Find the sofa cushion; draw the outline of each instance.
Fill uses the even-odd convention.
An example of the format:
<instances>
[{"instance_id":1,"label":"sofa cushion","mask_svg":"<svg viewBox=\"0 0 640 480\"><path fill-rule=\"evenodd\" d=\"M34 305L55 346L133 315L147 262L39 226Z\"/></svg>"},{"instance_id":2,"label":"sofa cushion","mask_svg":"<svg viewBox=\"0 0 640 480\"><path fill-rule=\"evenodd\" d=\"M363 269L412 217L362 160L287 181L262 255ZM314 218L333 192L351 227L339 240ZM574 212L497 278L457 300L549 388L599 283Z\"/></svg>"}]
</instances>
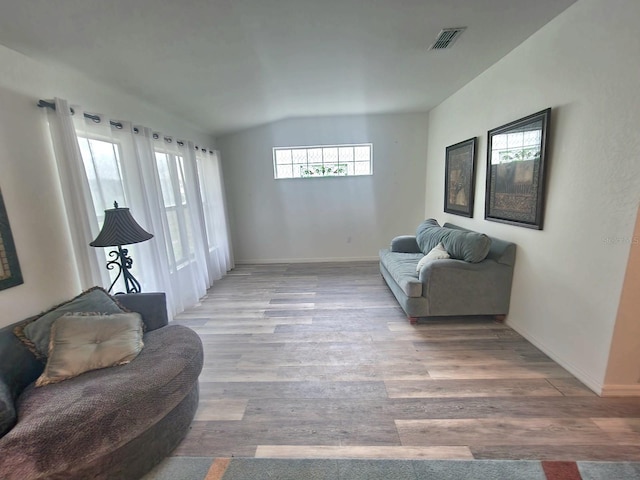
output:
<instances>
[{"instance_id":1,"label":"sofa cushion","mask_svg":"<svg viewBox=\"0 0 640 480\"><path fill-rule=\"evenodd\" d=\"M69 380L42 388L27 387L16 403L19 421L0 441L0 478L15 480L28 478L59 479L73 477L65 473L104 457L106 453L122 448L161 420L189 394L197 383L203 360L202 343L195 332L181 325L170 325L148 333L144 337L145 347L133 361L116 369L103 369L91 371Z\"/></svg>"},{"instance_id":2,"label":"sofa cushion","mask_svg":"<svg viewBox=\"0 0 640 480\"><path fill-rule=\"evenodd\" d=\"M422 268L428 263L434 260L441 259L446 259L451 258L449 254L445 249L441 242L430 251L419 261L415 270L419 273Z\"/></svg>"},{"instance_id":3,"label":"sofa cushion","mask_svg":"<svg viewBox=\"0 0 640 480\"><path fill-rule=\"evenodd\" d=\"M37 387L47 385L69 379L89 371L128 363L138 355L143 346L143 332L141 315L137 313L124 313L109 315L80 315L67 313L53 322L47 363L43 373L36 382Z\"/></svg>"},{"instance_id":4,"label":"sofa cushion","mask_svg":"<svg viewBox=\"0 0 640 480\"><path fill-rule=\"evenodd\" d=\"M489 251L491 244L491 239L487 235L475 232L441 227L435 219L428 219L418 226L416 236L417 243L425 255L429 252L441 242L451 258L462 260L473 263L478 263L485 259Z\"/></svg>"},{"instance_id":5,"label":"sofa cushion","mask_svg":"<svg viewBox=\"0 0 640 480\"><path fill-rule=\"evenodd\" d=\"M420 297L422 294L423 285L420 281L416 269L417 262L424 256L421 254L392 252L388 249L384 249L379 252L381 262L407 297Z\"/></svg>"},{"instance_id":6,"label":"sofa cushion","mask_svg":"<svg viewBox=\"0 0 640 480\"><path fill-rule=\"evenodd\" d=\"M41 373L44 367L43 363L34 356L13 332L14 325L10 325L0 328L0 438L15 424L14 407L14 402L28 385L34 382Z\"/></svg>"},{"instance_id":7,"label":"sofa cushion","mask_svg":"<svg viewBox=\"0 0 640 480\"><path fill-rule=\"evenodd\" d=\"M20 339L38 358L43 359L47 358L50 337L50 333L53 322L66 313L73 312L95 312L105 314L121 313L127 311L101 287L93 287L71 300L52 308L42 314L22 323L15 328L14 332Z\"/></svg>"},{"instance_id":8,"label":"sofa cushion","mask_svg":"<svg viewBox=\"0 0 640 480\"><path fill-rule=\"evenodd\" d=\"M9 387L0 379L0 437L1 437L12 428L15 423L17 418L13 400Z\"/></svg>"}]
</instances>

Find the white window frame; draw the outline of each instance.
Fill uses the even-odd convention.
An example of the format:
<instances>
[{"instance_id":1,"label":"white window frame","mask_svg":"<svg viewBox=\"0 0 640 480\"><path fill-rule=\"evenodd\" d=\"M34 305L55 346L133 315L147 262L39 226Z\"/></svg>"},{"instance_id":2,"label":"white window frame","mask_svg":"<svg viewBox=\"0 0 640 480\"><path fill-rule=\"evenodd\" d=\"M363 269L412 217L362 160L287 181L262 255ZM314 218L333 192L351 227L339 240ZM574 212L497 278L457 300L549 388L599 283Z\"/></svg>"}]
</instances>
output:
<instances>
[{"instance_id":1,"label":"white window frame","mask_svg":"<svg viewBox=\"0 0 640 480\"><path fill-rule=\"evenodd\" d=\"M167 223L167 231L171 246L171 251L167 253L174 258L177 270L180 270L195 260L195 245L192 238L189 238L189 232L193 235L191 231L192 226L188 225L185 219L185 215L180 215L176 214L178 233L177 231L178 239L171 236L176 233L171 231L169 223L169 213L175 213L180 209L185 213L190 207L185 190L183 192L184 184L184 156L161 149L154 148L154 160L158 169L158 155L166 156L170 179L170 187L173 198L174 204L168 206L165 202L165 193L160 185L161 196ZM180 245L182 255L178 258L176 248L173 243L175 239Z\"/></svg>"},{"instance_id":2,"label":"white window frame","mask_svg":"<svg viewBox=\"0 0 640 480\"><path fill-rule=\"evenodd\" d=\"M285 146L272 148L273 167L274 180L295 179L326 178L364 176L373 176L373 143L353 143L351 144L310 145L298 146ZM368 159L364 160L357 160L355 152L357 147L367 147L369 151ZM324 161L325 150L338 149L338 160ZM321 150L321 161L309 162L309 150ZM342 161L340 158L340 149L352 149L351 159ZM291 159L291 163L284 163L278 160L278 152L288 152ZM356 164L368 162L368 173L356 173ZM306 162L294 162L293 155L293 151L303 152L303 156L306 156ZM292 166L291 175L279 175L278 170L278 166L288 166ZM337 166L339 169L344 165L347 169L343 172L325 171L325 165L331 169ZM293 172L297 166L300 169L301 173L297 175ZM302 171L306 167L305 174Z\"/></svg>"}]
</instances>

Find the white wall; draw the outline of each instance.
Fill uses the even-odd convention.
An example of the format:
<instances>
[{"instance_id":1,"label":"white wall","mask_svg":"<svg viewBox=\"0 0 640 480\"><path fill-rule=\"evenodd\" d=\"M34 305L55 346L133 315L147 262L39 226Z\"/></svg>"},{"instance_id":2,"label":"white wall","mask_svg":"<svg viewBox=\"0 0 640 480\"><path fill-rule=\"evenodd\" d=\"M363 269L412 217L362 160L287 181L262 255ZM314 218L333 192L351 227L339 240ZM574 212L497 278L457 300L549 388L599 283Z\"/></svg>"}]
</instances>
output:
<instances>
[{"instance_id":1,"label":"white wall","mask_svg":"<svg viewBox=\"0 0 640 480\"><path fill-rule=\"evenodd\" d=\"M427 114L399 114L391 115L355 116L291 119L217 138L224 168L226 188L230 208L234 250L236 262L318 261L370 259L377 258L378 250L388 245L392 237L399 234L414 233L417 225L422 220L425 182ZM360 143L373 142L374 176L304 179L273 180L272 147L329 144Z\"/></svg>"},{"instance_id":2,"label":"white wall","mask_svg":"<svg viewBox=\"0 0 640 480\"><path fill-rule=\"evenodd\" d=\"M640 197L640 134L640 98L638 94L640 46L637 24L640 13L640 3L636 0L580 0L500 61L431 112L429 118L426 214L516 242L518 249L509 324L599 393L602 389L619 299ZM487 130L546 108L553 107L550 141L546 218L543 231L538 231L484 221L484 206ZM479 136L478 174L476 179L475 216L472 220L443 214L442 203L445 147L473 136ZM634 358L640 357L637 349Z\"/></svg>"},{"instance_id":3,"label":"white wall","mask_svg":"<svg viewBox=\"0 0 640 480\"><path fill-rule=\"evenodd\" d=\"M68 248L69 242L66 220L55 163L52 154L45 112L36 106L38 100L57 96L82 105L88 109L121 119L134 121L162 131L213 146L213 139L182 120L173 118L159 110L132 97L113 90L68 70L36 62L16 52L0 46L0 63L2 70L0 77L0 186L9 218L24 281L22 285L0 291L0 326L9 324L36 313L78 294L79 290L72 253Z\"/></svg>"}]
</instances>

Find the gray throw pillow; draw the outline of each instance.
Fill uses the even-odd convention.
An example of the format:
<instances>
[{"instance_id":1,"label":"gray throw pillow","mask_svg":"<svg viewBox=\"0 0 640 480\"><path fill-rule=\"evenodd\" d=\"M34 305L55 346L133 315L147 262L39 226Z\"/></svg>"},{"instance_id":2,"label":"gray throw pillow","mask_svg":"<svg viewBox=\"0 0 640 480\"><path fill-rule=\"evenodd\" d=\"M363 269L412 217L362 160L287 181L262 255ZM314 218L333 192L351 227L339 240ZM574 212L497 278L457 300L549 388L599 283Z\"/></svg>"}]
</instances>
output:
<instances>
[{"instance_id":1,"label":"gray throw pillow","mask_svg":"<svg viewBox=\"0 0 640 480\"><path fill-rule=\"evenodd\" d=\"M437 221L431 218L426 220L418 226L416 233L416 241L420 249L425 256L427 254L440 243L440 234L441 228Z\"/></svg>"},{"instance_id":2,"label":"gray throw pillow","mask_svg":"<svg viewBox=\"0 0 640 480\"><path fill-rule=\"evenodd\" d=\"M80 312L92 312L106 314L121 313L127 311L112 297L103 289L99 287L93 287L71 300L55 307L37 317L29 322L18 325L13 333L40 359L47 359L51 327L58 318L67 313Z\"/></svg>"},{"instance_id":3,"label":"gray throw pillow","mask_svg":"<svg viewBox=\"0 0 640 480\"><path fill-rule=\"evenodd\" d=\"M440 243L442 243L444 247L453 259L463 260L472 263L478 263L485 259L489 251L491 244L491 240L487 235L475 232L441 227L435 219L428 219L418 226L416 234L416 240L420 248L425 255Z\"/></svg>"},{"instance_id":4,"label":"gray throw pillow","mask_svg":"<svg viewBox=\"0 0 640 480\"><path fill-rule=\"evenodd\" d=\"M0 438L8 432L15 424L17 419L14 403L8 386L0 379Z\"/></svg>"}]
</instances>

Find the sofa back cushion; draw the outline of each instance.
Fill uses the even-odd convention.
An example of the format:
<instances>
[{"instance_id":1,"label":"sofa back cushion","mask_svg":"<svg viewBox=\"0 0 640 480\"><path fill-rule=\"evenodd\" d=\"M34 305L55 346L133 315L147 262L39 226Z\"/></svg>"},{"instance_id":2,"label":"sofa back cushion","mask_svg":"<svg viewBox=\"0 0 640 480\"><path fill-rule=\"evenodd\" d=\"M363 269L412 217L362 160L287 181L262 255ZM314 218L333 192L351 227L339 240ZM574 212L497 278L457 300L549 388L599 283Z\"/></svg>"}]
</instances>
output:
<instances>
[{"instance_id":1,"label":"sofa back cushion","mask_svg":"<svg viewBox=\"0 0 640 480\"><path fill-rule=\"evenodd\" d=\"M498 263L510 266L515 266L516 245L514 243L493 237L490 237L491 241L491 245L486 258L494 261ZM457 230L468 231L469 230L451 223L445 223L443 227Z\"/></svg>"},{"instance_id":2,"label":"sofa back cushion","mask_svg":"<svg viewBox=\"0 0 640 480\"><path fill-rule=\"evenodd\" d=\"M445 227L441 227L435 219L428 219L418 226L416 234L416 240L422 251L425 255L440 243L442 243L447 252L452 258L466 261L472 263L478 263L485 259L491 246L491 239L487 235L471 231L453 229Z\"/></svg>"},{"instance_id":3,"label":"sofa back cushion","mask_svg":"<svg viewBox=\"0 0 640 480\"><path fill-rule=\"evenodd\" d=\"M17 418L14 403L11 392L8 386L0 378L0 438L11 429L16 422Z\"/></svg>"},{"instance_id":4,"label":"sofa back cushion","mask_svg":"<svg viewBox=\"0 0 640 480\"><path fill-rule=\"evenodd\" d=\"M41 373L44 366L18 339L13 333L14 324L0 329L0 438L12 428L16 421L15 401L27 385L34 381Z\"/></svg>"}]
</instances>

